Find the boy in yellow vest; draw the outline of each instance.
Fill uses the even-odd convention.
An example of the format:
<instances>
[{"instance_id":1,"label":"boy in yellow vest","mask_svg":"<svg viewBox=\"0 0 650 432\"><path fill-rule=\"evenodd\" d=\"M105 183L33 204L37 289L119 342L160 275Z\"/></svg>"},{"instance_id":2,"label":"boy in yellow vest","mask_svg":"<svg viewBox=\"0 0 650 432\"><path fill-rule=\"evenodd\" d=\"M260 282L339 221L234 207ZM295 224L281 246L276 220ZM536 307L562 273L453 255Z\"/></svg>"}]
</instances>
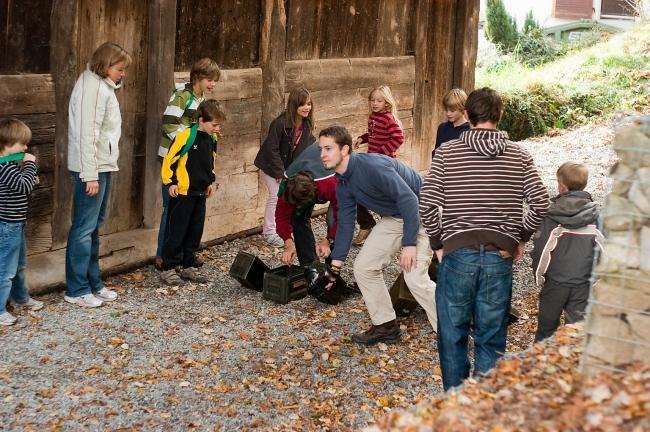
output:
<instances>
[{"instance_id":1,"label":"boy in yellow vest","mask_svg":"<svg viewBox=\"0 0 650 432\"><path fill-rule=\"evenodd\" d=\"M220 104L215 100L206 100L199 105L197 111L198 122L176 136L163 160L161 174L163 185L168 186L170 201L165 226L166 235L162 246L162 280L169 285L177 285L184 279L196 282L207 281L195 268L195 252L199 246L203 231L206 212L206 200L215 189L215 163L217 143L216 136L226 116ZM183 266L179 274L175 270L178 265Z\"/></svg>"}]
</instances>

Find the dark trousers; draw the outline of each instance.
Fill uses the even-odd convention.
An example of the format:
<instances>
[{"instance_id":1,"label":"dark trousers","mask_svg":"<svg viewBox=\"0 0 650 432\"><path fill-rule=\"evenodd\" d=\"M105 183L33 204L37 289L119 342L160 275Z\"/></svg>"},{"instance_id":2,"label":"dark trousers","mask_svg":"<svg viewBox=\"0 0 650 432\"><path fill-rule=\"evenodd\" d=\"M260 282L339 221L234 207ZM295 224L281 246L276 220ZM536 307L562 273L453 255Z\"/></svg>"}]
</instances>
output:
<instances>
[{"instance_id":1,"label":"dark trousers","mask_svg":"<svg viewBox=\"0 0 650 432\"><path fill-rule=\"evenodd\" d=\"M302 212L294 212L291 220L297 257L301 266L305 266L310 265L316 261L319 260L315 252L315 239L311 225L311 216L313 209L313 205ZM330 203L326 215L327 231L331 227L334 222L333 211L332 205Z\"/></svg>"},{"instance_id":2,"label":"dark trousers","mask_svg":"<svg viewBox=\"0 0 650 432\"><path fill-rule=\"evenodd\" d=\"M315 238L312 229L310 220L313 207L311 207L298 214L295 211L292 217L292 225L295 244L297 257L301 266L311 265L316 260L315 247Z\"/></svg>"},{"instance_id":3,"label":"dark trousers","mask_svg":"<svg viewBox=\"0 0 650 432\"><path fill-rule=\"evenodd\" d=\"M165 233L165 238L163 246L163 269L168 270L180 264L185 268L193 266L195 262L195 251L198 249L203 232L206 212L206 196L189 196L179 195L175 198L170 198Z\"/></svg>"},{"instance_id":4,"label":"dark trousers","mask_svg":"<svg viewBox=\"0 0 650 432\"><path fill-rule=\"evenodd\" d=\"M357 222L361 229L367 230L371 230L376 224L376 222L374 218L367 208L357 203Z\"/></svg>"},{"instance_id":5,"label":"dark trousers","mask_svg":"<svg viewBox=\"0 0 650 432\"><path fill-rule=\"evenodd\" d=\"M540 293L538 319L538 327L535 336L535 341L538 342L549 337L554 334L559 325L563 310L565 315L565 322L568 324L574 323L584 319L586 309L588 301L590 285L589 281L579 285L574 285L560 284L548 279L547 279Z\"/></svg>"}]
</instances>

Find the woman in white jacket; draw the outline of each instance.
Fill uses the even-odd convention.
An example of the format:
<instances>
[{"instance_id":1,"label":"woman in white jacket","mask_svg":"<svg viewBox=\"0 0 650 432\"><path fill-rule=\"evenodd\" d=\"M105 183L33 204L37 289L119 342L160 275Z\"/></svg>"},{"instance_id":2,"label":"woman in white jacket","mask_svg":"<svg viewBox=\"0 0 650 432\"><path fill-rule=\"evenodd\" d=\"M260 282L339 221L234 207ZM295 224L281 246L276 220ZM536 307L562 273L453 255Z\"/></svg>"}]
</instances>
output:
<instances>
[{"instance_id":1,"label":"woman in white jacket","mask_svg":"<svg viewBox=\"0 0 650 432\"><path fill-rule=\"evenodd\" d=\"M104 302L117 299L117 293L104 287L99 271L99 226L104 222L110 187L111 173L118 170L119 142L121 131L121 116L115 90L121 87L125 71L132 61L130 55L118 45L107 42L96 49L88 66L79 77L73 89L69 104L68 165L74 185L72 223L68 237L66 256L66 301L84 307L99 307Z\"/></svg>"}]
</instances>

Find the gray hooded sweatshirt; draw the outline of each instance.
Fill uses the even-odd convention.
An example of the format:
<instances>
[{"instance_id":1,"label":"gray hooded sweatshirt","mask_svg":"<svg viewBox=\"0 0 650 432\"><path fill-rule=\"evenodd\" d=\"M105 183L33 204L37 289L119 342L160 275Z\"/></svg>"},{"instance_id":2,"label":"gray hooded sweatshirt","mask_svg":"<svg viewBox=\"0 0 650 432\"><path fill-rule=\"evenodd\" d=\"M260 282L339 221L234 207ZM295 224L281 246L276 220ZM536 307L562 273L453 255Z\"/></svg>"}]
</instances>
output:
<instances>
[{"instance_id":1,"label":"gray hooded sweatshirt","mask_svg":"<svg viewBox=\"0 0 650 432\"><path fill-rule=\"evenodd\" d=\"M568 229L579 229L591 224L597 225L600 210L598 204L593 201L591 195L585 191L569 191L552 198L552 202L548 212L540 227L533 236L534 248L531 254L534 272L538 268L541 254L552 230L559 225ZM551 261L545 276L546 281L552 281L558 284L575 285L587 283L591 275L595 251L595 237L591 236L575 235L568 234L561 237L551 255Z\"/></svg>"}]
</instances>

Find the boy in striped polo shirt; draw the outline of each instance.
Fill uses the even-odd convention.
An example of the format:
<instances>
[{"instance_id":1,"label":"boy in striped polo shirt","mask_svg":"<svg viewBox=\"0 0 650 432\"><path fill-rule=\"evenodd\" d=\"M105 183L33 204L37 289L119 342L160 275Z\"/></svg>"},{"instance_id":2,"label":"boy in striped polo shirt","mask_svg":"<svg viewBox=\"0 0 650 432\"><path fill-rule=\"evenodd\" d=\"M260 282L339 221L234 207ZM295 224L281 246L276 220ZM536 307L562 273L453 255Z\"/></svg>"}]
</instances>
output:
<instances>
[{"instance_id":1,"label":"boy in striped polo shirt","mask_svg":"<svg viewBox=\"0 0 650 432\"><path fill-rule=\"evenodd\" d=\"M542 221L549 206L549 195L541 180L531 157L524 148L508 140L507 134L496 129L504 108L498 93L490 88L482 88L471 93L466 102L465 113L470 122L470 130L463 132L459 139L450 141L437 149L429 172L425 179L420 195L420 215L432 247L441 263L438 271L436 297L438 320L439 353L445 390L459 385L469 376L468 339L472 321L475 352L475 373L485 373L495 365L497 358L505 352L508 319L512 288L512 264L523 256L525 245ZM529 210L524 216L523 208L524 201L528 202Z\"/></svg>"},{"instance_id":2,"label":"boy in striped polo shirt","mask_svg":"<svg viewBox=\"0 0 650 432\"><path fill-rule=\"evenodd\" d=\"M28 143L31 139L31 130L21 121L14 118L0 119L0 307L0 325L10 326L16 322L16 318L6 310L6 302L10 297L15 306L25 306L37 311L43 307L43 303L30 298L24 282L24 270L26 263L26 245L24 232L28 203L28 196L38 181L35 156L26 152Z\"/></svg>"},{"instance_id":3,"label":"boy in striped polo shirt","mask_svg":"<svg viewBox=\"0 0 650 432\"><path fill-rule=\"evenodd\" d=\"M211 93L219 79L221 74L218 64L210 58L202 58L193 64L190 73L190 81L173 93L163 114L162 123L162 139L159 147L158 154L161 158L165 157L172 143L178 134L187 129L196 121L196 114L199 104L205 100L206 93ZM165 237L165 230L169 200L169 187L163 184L162 191L163 212L161 216L155 264L157 268L162 269L162 250ZM197 256L197 267L202 264Z\"/></svg>"}]
</instances>

